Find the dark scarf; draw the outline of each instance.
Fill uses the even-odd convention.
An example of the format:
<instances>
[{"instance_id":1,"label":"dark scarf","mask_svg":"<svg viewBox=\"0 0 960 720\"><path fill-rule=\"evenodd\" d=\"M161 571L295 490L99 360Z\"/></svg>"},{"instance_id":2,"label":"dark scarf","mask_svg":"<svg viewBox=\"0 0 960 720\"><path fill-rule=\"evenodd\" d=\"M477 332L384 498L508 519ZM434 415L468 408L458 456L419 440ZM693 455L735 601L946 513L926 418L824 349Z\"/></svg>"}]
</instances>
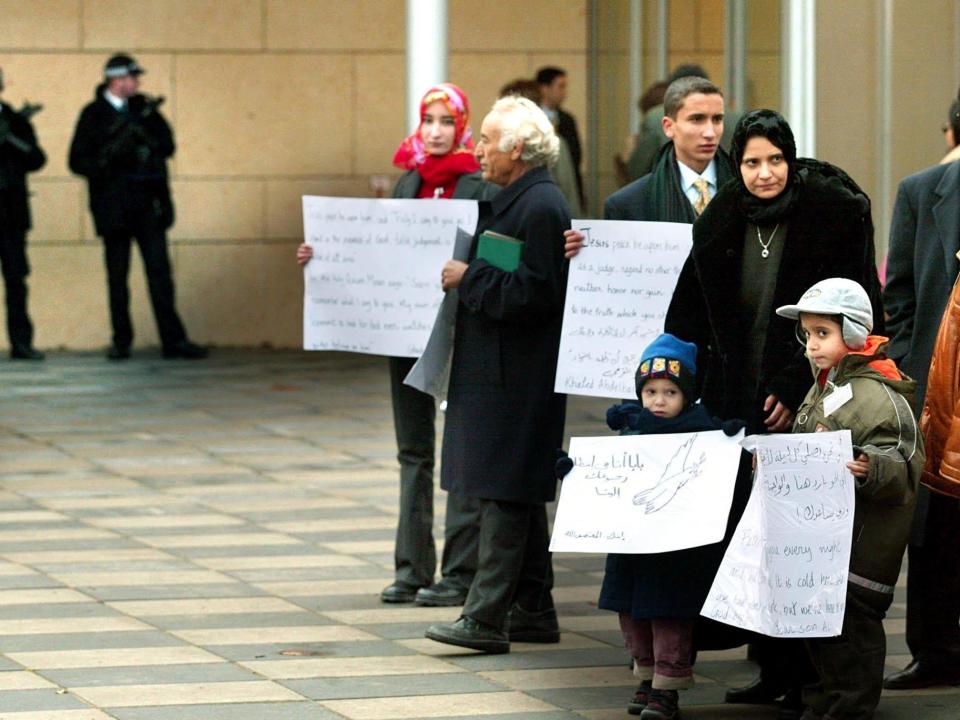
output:
<instances>
[{"instance_id":1,"label":"dark scarf","mask_svg":"<svg viewBox=\"0 0 960 720\"><path fill-rule=\"evenodd\" d=\"M696 432L719 429L719 424L710 415L702 404L690 404L674 418L662 418L655 415L635 402L627 402L610 407L607 412L607 424L613 430L617 430L624 434L660 434Z\"/></svg>"},{"instance_id":2,"label":"dark scarf","mask_svg":"<svg viewBox=\"0 0 960 720\"><path fill-rule=\"evenodd\" d=\"M740 205L743 212L751 222L759 226L766 226L778 223L793 210L801 193L803 182L802 174L797 165L796 146L792 130L784 118L773 110L760 109L749 112L742 117L735 128L731 144L732 159L737 172ZM750 193L743 181L739 170L747 142L754 137L764 137L782 152L789 168L786 185L780 194L770 199L761 199Z\"/></svg>"},{"instance_id":3,"label":"dark scarf","mask_svg":"<svg viewBox=\"0 0 960 720\"><path fill-rule=\"evenodd\" d=\"M649 218L664 222L693 223L696 219L696 215L688 198L684 193L674 146L671 141L662 146L655 161L648 187L655 215ZM718 189L734 176L728 156L719 148L715 156Z\"/></svg>"}]
</instances>

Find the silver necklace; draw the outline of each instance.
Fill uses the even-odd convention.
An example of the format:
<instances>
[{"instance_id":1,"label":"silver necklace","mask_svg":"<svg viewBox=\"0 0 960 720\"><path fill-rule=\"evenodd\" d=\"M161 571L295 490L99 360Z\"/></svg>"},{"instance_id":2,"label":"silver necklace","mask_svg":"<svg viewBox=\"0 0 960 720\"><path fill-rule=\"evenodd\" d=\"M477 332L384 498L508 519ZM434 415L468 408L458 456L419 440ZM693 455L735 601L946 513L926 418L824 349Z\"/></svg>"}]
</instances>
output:
<instances>
[{"instance_id":1,"label":"silver necklace","mask_svg":"<svg viewBox=\"0 0 960 720\"><path fill-rule=\"evenodd\" d=\"M779 223L778 223L765 243L761 234L759 225L756 226L758 242L759 242L762 248L761 255L762 258L767 258L770 254L768 249L776 234L779 228Z\"/></svg>"}]
</instances>

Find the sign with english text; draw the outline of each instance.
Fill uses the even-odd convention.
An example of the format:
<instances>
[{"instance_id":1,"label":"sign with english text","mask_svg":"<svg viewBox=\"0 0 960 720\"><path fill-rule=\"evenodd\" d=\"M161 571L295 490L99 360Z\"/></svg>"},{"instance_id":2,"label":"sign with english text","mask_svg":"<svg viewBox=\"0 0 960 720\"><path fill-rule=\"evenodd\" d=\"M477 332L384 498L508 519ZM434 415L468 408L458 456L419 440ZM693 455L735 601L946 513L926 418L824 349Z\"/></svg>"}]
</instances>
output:
<instances>
[{"instance_id":1,"label":"sign with english text","mask_svg":"<svg viewBox=\"0 0 960 720\"><path fill-rule=\"evenodd\" d=\"M775 637L829 637L842 633L855 506L853 477L845 464L853 458L850 431L754 436L745 439L744 447L754 452L758 462L752 493L700 614L714 620Z\"/></svg>"},{"instance_id":2,"label":"sign with english text","mask_svg":"<svg viewBox=\"0 0 960 720\"><path fill-rule=\"evenodd\" d=\"M692 246L692 225L676 223L574 219L571 226L585 235L584 246L570 264L555 387L558 393L614 398L636 398L634 378L642 352L663 330L665 317L678 278Z\"/></svg>"},{"instance_id":3,"label":"sign with english text","mask_svg":"<svg viewBox=\"0 0 960 720\"><path fill-rule=\"evenodd\" d=\"M439 279L444 263L452 257L458 227L473 236L478 220L478 203L472 200L373 199L303 196L304 239L313 249L313 258L304 266L304 350L337 350L401 357L418 357L424 350L444 295Z\"/></svg>"}]
</instances>

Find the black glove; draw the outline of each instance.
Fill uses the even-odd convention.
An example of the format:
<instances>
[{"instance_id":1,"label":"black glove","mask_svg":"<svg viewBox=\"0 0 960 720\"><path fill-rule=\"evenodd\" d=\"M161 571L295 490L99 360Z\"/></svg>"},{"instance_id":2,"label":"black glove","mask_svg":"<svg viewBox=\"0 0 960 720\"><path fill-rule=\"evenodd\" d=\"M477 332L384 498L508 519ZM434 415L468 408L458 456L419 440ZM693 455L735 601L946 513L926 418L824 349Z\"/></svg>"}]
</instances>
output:
<instances>
[{"instance_id":1,"label":"black glove","mask_svg":"<svg viewBox=\"0 0 960 720\"><path fill-rule=\"evenodd\" d=\"M555 475L558 480L563 480L566 475L572 470L574 465L573 461L563 449L557 449L557 459L555 463Z\"/></svg>"},{"instance_id":2,"label":"black glove","mask_svg":"<svg viewBox=\"0 0 960 720\"><path fill-rule=\"evenodd\" d=\"M738 419L730 419L721 422L720 425L722 430L726 436L731 437L737 435L740 431L746 427L746 423L742 420Z\"/></svg>"}]
</instances>

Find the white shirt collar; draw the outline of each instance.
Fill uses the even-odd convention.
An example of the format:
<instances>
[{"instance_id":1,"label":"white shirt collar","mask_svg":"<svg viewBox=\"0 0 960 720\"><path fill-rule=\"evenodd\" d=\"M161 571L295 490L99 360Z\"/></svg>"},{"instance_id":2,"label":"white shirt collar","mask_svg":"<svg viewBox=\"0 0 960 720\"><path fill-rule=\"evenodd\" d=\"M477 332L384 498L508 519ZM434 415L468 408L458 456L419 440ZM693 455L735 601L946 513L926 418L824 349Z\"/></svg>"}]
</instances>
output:
<instances>
[{"instance_id":1,"label":"white shirt collar","mask_svg":"<svg viewBox=\"0 0 960 720\"><path fill-rule=\"evenodd\" d=\"M680 172L682 188L685 194L692 186L694 182L701 178L707 181L708 185L715 195L717 184L716 161L714 157L702 173L698 173L678 160L677 164Z\"/></svg>"},{"instance_id":2,"label":"white shirt collar","mask_svg":"<svg viewBox=\"0 0 960 720\"><path fill-rule=\"evenodd\" d=\"M126 102L122 99L114 95L108 90L104 89L103 93L103 97L118 111L122 111L126 106Z\"/></svg>"}]
</instances>

